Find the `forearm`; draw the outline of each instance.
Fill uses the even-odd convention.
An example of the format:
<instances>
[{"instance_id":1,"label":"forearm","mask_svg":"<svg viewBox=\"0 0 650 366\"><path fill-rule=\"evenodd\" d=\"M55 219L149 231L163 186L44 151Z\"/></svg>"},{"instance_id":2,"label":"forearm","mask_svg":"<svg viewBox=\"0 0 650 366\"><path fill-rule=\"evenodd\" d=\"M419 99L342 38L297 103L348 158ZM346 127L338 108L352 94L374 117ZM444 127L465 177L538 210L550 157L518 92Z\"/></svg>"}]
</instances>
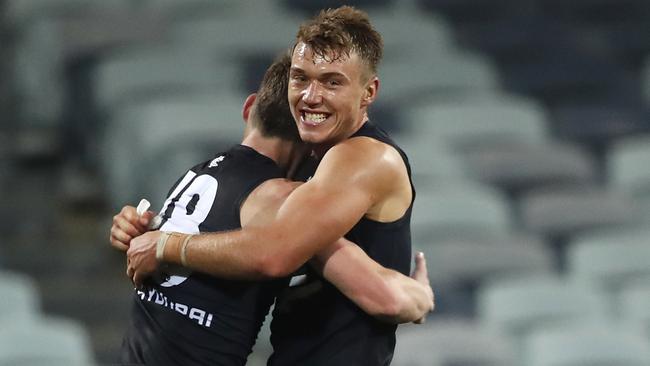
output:
<instances>
[{"instance_id":1,"label":"forearm","mask_svg":"<svg viewBox=\"0 0 650 366\"><path fill-rule=\"evenodd\" d=\"M183 234L170 238L164 247L160 261L167 263L178 264L199 272L210 274L221 278L255 280L283 277L298 269L311 255L301 251L288 251L282 250L282 243L290 241L288 237L282 234L275 236L271 233L258 227L249 227L244 230L239 230L217 233L209 233L192 236L185 242L188 235Z\"/></svg>"},{"instance_id":2,"label":"forearm","mask_svg":"<svg viewBox=\"0 0 650 366\"><path fill-rule=\"evenodd\" d=\"M355 244L344 239L340 240L318 253L311 263L316 269L322 272L323 276L363 310L367 313L383 321L394 323L403 323L415 321L423 317L431 308L432 296L426 286L413 279L398 272L383 267L367 256L365 252Z\"/></svg>"},{"instance_id":3,"label":"forearm","mask_svg":"<svg viewBox=\"0 0 650 366\"><path fill-rule=\"evenodd\" d=\"M425 317L427 313L431 311L432 295L430 288L417 281L394 270L383 268L384 273L382 275L388 286L393 288L397 293L397 306L392 313L385 314L380 318L384 321L397 324L413 322Z\"/></svg>"}]
</instances>

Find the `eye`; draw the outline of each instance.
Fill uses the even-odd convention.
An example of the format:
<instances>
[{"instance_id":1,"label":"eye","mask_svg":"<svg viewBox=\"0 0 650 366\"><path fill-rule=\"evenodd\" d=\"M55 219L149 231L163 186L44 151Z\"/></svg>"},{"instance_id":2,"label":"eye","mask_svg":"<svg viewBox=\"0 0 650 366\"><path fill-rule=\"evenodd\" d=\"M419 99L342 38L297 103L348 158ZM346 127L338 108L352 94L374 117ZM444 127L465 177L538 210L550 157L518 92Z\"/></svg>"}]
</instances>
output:
<instances>
[{"instance_id":1,"label":"eye","mask_svg":"<svg viewBox=\"0 0 650 366\"><path fill-rule=\"evenodd\" d=\"M331 87L336 87L341 85L341 82L339 80L333 79L331 79L327 81L327 85Z\"/></svg>"},{"instance_id":2,"label":"eye","mask_svg":"<svg viewBox=\"0 0 650 366\"><path fill-rule=\"evenodd\" d=\"M300 74L294 74L290 77L292 81L298 82L302 82L306 81L306 77L304 75Z\"/></svg>"}]
</instances>

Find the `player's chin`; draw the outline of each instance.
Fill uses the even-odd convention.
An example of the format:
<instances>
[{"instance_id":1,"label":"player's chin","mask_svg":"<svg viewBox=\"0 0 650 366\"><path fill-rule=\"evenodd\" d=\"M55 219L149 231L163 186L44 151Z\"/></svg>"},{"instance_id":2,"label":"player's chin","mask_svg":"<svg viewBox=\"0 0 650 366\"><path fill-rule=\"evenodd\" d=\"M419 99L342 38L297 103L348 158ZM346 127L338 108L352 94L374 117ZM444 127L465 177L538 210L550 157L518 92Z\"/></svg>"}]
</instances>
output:
<instances>
[{"instance_id":1,"label":"player's chin","mask_svg":"<svg viewBox=\"0 0 650 366\"><path fill-rule=\"evenodd\" d=\"M326 135L319 131L307 130L299 129L299 132L301 140L306 143L311 144L317 144L321 143L326 140Z\"/></svg>"}]
</instances>

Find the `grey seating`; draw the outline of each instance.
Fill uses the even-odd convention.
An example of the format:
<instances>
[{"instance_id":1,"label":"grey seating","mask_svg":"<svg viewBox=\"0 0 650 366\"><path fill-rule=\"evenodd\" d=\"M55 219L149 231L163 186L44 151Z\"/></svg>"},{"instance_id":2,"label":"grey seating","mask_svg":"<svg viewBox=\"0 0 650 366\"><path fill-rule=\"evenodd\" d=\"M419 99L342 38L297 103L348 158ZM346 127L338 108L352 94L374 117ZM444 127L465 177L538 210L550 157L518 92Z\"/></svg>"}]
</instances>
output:
<instances>
[{"instance_id":1,"label":"grey seating","mask_svg":"<svg viewBox=\"0 0 650 366\"><path fill-rule=\"evenodd\" d=\"M521 202L522 219L525 227L530 230L543 235L569 237L591 229L602 229L630 224L637 220L634 202L628 197L619 193L598 188L575 187L573 188L565 188L543 189L531 192L522 197Z\"/></svg>"},{"instance_id":2,"label":"grey seating","mask_svg":"<svg viewBox=\"0 0 650 366\"><path fill-rule=\"evenodd\" d=\"M446 237L467 236L474 236L483 237L489 234L508 232L513 229L508 203L500 194L486 187L474 184L457 182L438 185L429 190L419 192L414 203L411 222L414 243L434 242Z\"/></svg>"},{"instance_id":3,"label":"grey seating","mask_svg":"<svg viewBox=\"0 0 650 366\"><path fill-rule=\"evenodd\" d=\"M549 274L553 272L553 255L539 238L524 235L508 234L497 235L478 238L450 238L432 243L414 243L414 248L423 251L426 255L430 280L434 285L457 284L468 282L485 282L503 276L507 277L520 275Z\"/></svg>"},{"instance_id":4,"label":"grey seating","mask_svg":"<svg viewBox=\"0 0 650 366\"><path fill-rule=\"evenodd\" d=\"M643 278L643 279L627 281L618 293L618 313L620 321L632 328L636 328L647 336L650 336L650 278Z\"/></svg>"},{"instance_id":5,"label":"grey seating","mask_svg":"<svg viewBox=\"0 0 650 366\"><path fill-rule=\"evenodd\" d=\"M579 280L594 286L598 286L609 293L613 299L620 290L626 283L641 277L650 278L650 230L643 227L638 229L626 228L581 236L572 241L567 249L567 265L570 275Z\"/></svg>"},{"instance_id":6,"label":"grey seating","mask_svg":"<svg viewBox=\"0 0 650 366\"><path fill-rule=\"evenodd\" d=\"M598 366L612 365L623 366L641 366L650 364L650 346L644 336L630 329L601 322L589 324L560 326L535 332L526 339L526 365L535 366L581 366L585 365Z\"/></svg>"},{"instance_id":7,"label":"grey seating","mask_svg":"<svg viewBox=\"0 0 650 366\"><path fill-rule=\"evenodd\" d=\"M650 173L647 164L650 158L650 137L647 135L639 135L639 136L627 138L616 142L612 147L607 156L608 182L613 189L622 192L626 193L632 197L638 202L641 212L640 214L650 222Z\"/></svg>"},{"instance_id":8,"label":"grey seating","mask_svg":"<svg viewBox=\"0 0 650 366\"><path fill-rule=\"evenodd\" d=\"M407 61L401 60L387 60L380 67L378 71L381 82L381 98L387 102L407 102L412 103L435 96L445 97L451 95L462 95L480 90L487 91L495 91L499 89L499 81L493 66L486 60L477 56L457 53L443 53L439 57L431 58L412 58Z\"/></svg>"},{"instance_id":9,"label":"grey seating","mask_svg":"<svg viewBox=\"0 0 650 366\"><path fill-rule=\"evenodd\" d=\"M31 322L14 322L0 328L0 366L28 365L33 366L94 366L94 357L91 349L89 336L81 325L73 321L62 319L44 317Z\"/></svg>"},{"instance_id":10,"label":"grey seating","mask_svg":"<svg viewBox=\"0 0 650 366\"><path fill-rule=\"evenodd\" d=\"M483 327L478 323L463 319L447 318L449 319L429 321L421 326L404 325L398 328L397 337L397 343L392 365L399 366L430 366L463 365L504 366L515 365L514 351L509 341L500 335Z\"/></svg>"},{"instance_id":11,"label":"grey seating","mask_svg":"<svg viewBox=\"0 0 650 366\"><path fill-rule=\"evenodd\" d=\"M496 279L523 276L550 274L556 269L553 254L547 246L537 238L520 234L502 233L472 237L460 235L427 242L413 242L414 250L422 251L426 256L429 278L436 293L437 305L436 314L472 316L476 313L476 291L484 284Z\"/></svg>"},{"instance_id":12,"label":"grey seating","mask_svg":"<svg viewBox=\"0 0 650 366\"><path fill-rule=\"evenodd\" d=\"M435 189L435 186L451 182L461 181L465 181L469 180L470 176L465 167L461 158L442 146L434 144L428 141L406 134L395 136L395 140L407 155L410 163L412 176L417 191Z\"/></svg>"},{"instance_id":13,"label":"grey seating","mask_svg":"<svg viewBox=\"0 0 650 366\"><path fill-rule=\"evenodd\" d=\"M215 148L211 153L198 161L184 161L186 170L197 163L208 159L225 145L239 143L243 134L244 123L241 116L241 107L245 98L234 95L208 94L188 95L181 97L171 97L152 100L147 103L126 109L114 119L103 143L103 159L102 170L106 177L110 205L116 209L128 203L132 204L153 193L159 194L169 188L183 172L173 170L181 168L177 165L169 171L166 160L167 152L165 147L170 146L171 155L179 151L176 147L202 151L202 147L212 143ZM162 203L163 197L150 197L156 202ZM194 157L191 151L182 156ZM149 188L160 185L154 189Z\"/></svg>"},{"instance_id":14,"label":"grey seating","mask_svg":"<svg viewBox=\"0 0 650 366\"><path fill-rule=\"evenodd\" d=\"M179 20L172 23L169 30L170 38L174 41L181 44L197 44L206 49L214 52L222 58L229 61L238 60L243 56L254 54L269 54L274 55L287 49L293 45L296 33L299 25L303 19L290 13L280 12L277 6L272 2L243 1L242 4L230 4L240 9L222 12L212 16L206 16ZM264 14L263 18L258 14Z\"/></svg>"},{"instance_id":15,"label":"grey seating","mask_svg":"<svg viewBox=\"0 0 650 366\"><path fill-rule=\"evenodd\" d=\"M564 143L548 142L540 144L506 144L488 147L484 149L479 148L465 155L464 160L471 175L481 181L498 187L514 193L521 193L527 190L550 186L579 185L593 185L597 178L597 164L591 156L576 146Z\"/></svg>"},{"instance_id":16,"label":"grey seating","mask_svg":"<svg viewBox=\"0 0 650 366\"><path fill-rule=\"evenodd\" d=\"M10 271L0 271L0 328L9 323L16 322L26 322L36 317L40 312L40 295L33 279L26 275Z\"/></svg>"},{"instance_id":17,"label":"grey seating","mask_svg":"<svg viewBox=\"0 0 650 366\"><path fill-rule=\"evenodd\" d=\"M477 307L479 318L488 328L502 333L516 343L519 357L524 357L523 337L538 329L558 325L586 322L602 319L606 316L606 304L603 295L595 289L579 283L573 283L559 277L551 276L535 276L531 277L521 276L519 278L498 280L483 286L479 289Z\"/></svg>"},{"instance_id":18,"label":"grey seating","mask_svg":"<svg viewBox=\"0 0 650 366\"><path fill-rule=\"evenodd\" d=\"M98 106L104 111L109 111L120 108L125 105L163 95L178 95L189 92L202 92L224 90L239 90L241 77L238 69L234 64L218 61L216 57L200 47L168 44L146 47L114 53L106 57L98 66L96 72L95 92Z\"/></svg>"},{"instance_id":19,"label":"grey seating","mask_svg":"<svg viewBox=\"0 0 650 366\"><path fill-rule=\"evenodd\" d=\"M415 134L450 147L455 151L468 152L481 147L489 147L506 145L537 145L546 141L548 136L545 111L541 106L529 100L504 96L494 97L458 98L445 102L429 103L412 107L407 110L406 117L406 126Z\"/></svg>"}]
</instances>

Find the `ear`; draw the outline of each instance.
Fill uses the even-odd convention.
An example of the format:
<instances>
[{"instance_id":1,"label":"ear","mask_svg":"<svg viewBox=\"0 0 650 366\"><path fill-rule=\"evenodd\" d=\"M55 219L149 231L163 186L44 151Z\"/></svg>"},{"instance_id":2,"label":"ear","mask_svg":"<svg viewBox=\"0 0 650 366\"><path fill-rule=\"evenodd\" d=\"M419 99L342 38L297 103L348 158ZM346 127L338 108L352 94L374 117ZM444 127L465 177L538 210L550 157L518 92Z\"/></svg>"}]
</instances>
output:
<instances>
[{"instance_id":1,"label":"ear","mask_svg":"<svg viewBox=\"0 0 650 366\"><path fill-rule=\"evenodd\" d=\"M243 104L242 115L244 122L248 122L250 115L250 113L256 99L256 94L254 93L248 96Z\"/></svg>"},{"instance_id":2,"label":"ear","mask_svg":"<svg viewBox=\"0 0 650 366\"><path fill-rule=\"evenodd\" d=\"M368 81L364 90L364 95L361 102L361 107L366 107L373 103L377 96L379 91L380 83L379 79L375 74Z\"/></svg>"}]
</instances>

